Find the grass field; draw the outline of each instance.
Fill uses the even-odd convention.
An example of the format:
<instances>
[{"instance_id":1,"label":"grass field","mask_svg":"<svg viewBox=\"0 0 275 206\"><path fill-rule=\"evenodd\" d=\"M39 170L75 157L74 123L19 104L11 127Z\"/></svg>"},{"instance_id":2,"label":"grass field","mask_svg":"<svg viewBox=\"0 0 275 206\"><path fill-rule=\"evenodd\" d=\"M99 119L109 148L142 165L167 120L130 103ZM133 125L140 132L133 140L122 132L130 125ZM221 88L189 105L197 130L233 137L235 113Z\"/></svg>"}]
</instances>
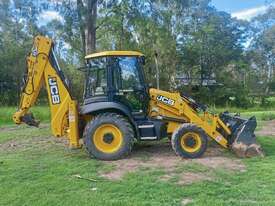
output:
<instances>
[{"instance_id":1,"label":"grass field","mask_svg":"<svg viewBox=\"0 0 275 206\"><path fill-rule=\"evenodd\" d=\"M266 154L266 158L237 159L231 152L215 149L216 153L208 153L202 158L196 161L177 159L177 163L173 163L173 153L167 152L171 157L171 164L164 168L158 158L161 153L154 156L155 159L150 159L152 155L145 149L148 145L137 145L135 149L135 155L124 161L110 162L104 162L91 159L83 149L77 150L69 150L65 145L65 141L51 137L50 129L48 124L42 124L40 129L23 126L15 126L7 124L3 119L0 129L0 205L76 205L157 205L271 205L275 205L275 137L262 137L258 138ZM106 178L103 174L109 174L112 170L119 171L124 170L130 161L129 171L120 178ZM188 176L191 181L180 184L179 179ZM264 114L250 112L246 115L256 114L259 118ZM174 175L167 182L163 177L170 175ZM43 118L49 114L44 111L40 111ZM4 112L0 110L2 114L13 110L8 107ZM209 164L205 164L204 159L213 160L214 162L209 161ZM224 161L214 167L216 161ZM141 166L136 168L135 162L139 162ZM140 149L147 152L138 152ZM229 167L223 167L224 163ZM155 160L159 165L154 164Z\"/></svg>"},{"instance_id":2,"label":"grass field","mask_svg":"<svg viewBox=\"0 0 275 206\"><path fill-rule=\"evenodd\" d=\"M8 125L13 123L12 119L12 115L17 111L17 107L2 107L4 106L0 107L0 126L3 125ZM31 109L35 117L43 122L49 122L50 116L50 111L48 107L46 106L36 106Z\"/></svg>"}]
</instances>

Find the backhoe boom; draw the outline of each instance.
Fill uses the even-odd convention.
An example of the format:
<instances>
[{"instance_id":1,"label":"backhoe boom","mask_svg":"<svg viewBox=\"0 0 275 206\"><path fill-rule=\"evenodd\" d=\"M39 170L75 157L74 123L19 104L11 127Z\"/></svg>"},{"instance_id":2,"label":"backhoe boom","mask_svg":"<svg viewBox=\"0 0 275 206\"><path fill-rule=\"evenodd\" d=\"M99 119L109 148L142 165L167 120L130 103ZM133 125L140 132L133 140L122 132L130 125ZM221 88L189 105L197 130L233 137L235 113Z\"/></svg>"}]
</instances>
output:
<instances>
[{"instance_id":1,"label":"backhoe boom","mask_svg":"<svg viewBox=\"0 0 275 206\"><path fill-rule=\"evenodd\" d=\"M17 112L13 115L13 119L16 124L19 124L23 122L29 125L38 126L39 122L35 121L31 113L28 112L31 107L35 104L39 93L43 85L44 85L47 90L51 114L51 126L53 135L57 137L68 135L70 147L79 147L78 115L77 101L73 100L68 89L64 75L60 69L53 50L53 44L52 40L42 36L37 36L34 40L32 51L27 58L27 78L21 95L20 104Z\"/></svg>"}]
</instances>

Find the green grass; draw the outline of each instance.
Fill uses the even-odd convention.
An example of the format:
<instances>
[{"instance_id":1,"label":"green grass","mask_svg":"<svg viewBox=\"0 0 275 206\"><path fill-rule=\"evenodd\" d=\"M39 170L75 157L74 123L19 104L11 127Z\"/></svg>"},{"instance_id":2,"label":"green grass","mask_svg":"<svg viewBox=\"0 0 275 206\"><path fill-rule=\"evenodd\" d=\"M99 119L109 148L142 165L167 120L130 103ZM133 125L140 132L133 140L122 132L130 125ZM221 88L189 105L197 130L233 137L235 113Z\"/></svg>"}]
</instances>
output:
<instances>
[{"instance_id":1,"label":"green grass","mask_svg":"<svg viewBox=\"0 0 275 206\"><path fill-rule=\"evenodd\" d=\"M19 125L17 129L13 126L10 125L6 126L2 126L0 129L1 130L3 130L0 133L0 144L9 140L17 140L35 137L46 136L44 135L49 135L50 131L49 125L46 126L48 127L47 129L43 128L39 127L41 128L30 127L25 125ZM20 128L20 132L18 132L18 128ZM44 125L43 127L45 127Z\"/></svg>"},{"instance_id":2,"label":"green grass","mask_svg":"<svg viewBox=\"0 0 275 206\"><path fill-rule=\"evenodd\" d=\"M194 201L189 205L275 205L275 139L270 137L260 137L259 141L262 145L266 154L266 158L254 158L242 160L246 167L247 172L231 172L221 169L213 170L195 163L191 163L183 167L179 167L176 172L188 171L189 172L208 172L215 175L214 181L206 181L194 183L190 185L181 186L176 184L176 180L165 182L158 179L160 175L163 175L163 171L156 169L145 169L126 175L121 181L112 181L104 179L99 176L103 171L110 170L110 166L106 166L103 162L92 159L91 160L83 150L70 150L66 148L61 144L51 144L52 137L47 140L50 142L38 142L39 138L50 136L50 130L45 127L41 129L31 128L25 126L15 127L6 126L2 127L0 139L0 205L10 205L14 206L19 205L82 205L154 205L180 205L181 200L185 198L191 199ZM17 144L24 146L12 149L3 149L5 143L12 140L16 140ZM98 179L97 183L81 179L73 178L74 174L79 174L83 177ZM228 156L234 158L232 154ZM92 188L97 188L95 192Z\"/></svg>"},{"instance_id":3,"label":"green grass","mask_svg":"<svg viewBox=\"0 0 275 206\"><path fill-rule=\"evenodd\" d=\"M210 110L216 113L220 113L226 111L227 111L234 114L234 113L238 113L242 116L240 117L248 118L254 116L255 116L258 121L266 121L275 119L275 107L274 109L270 108L264 108L258 107L245 109L241 108L229 107L231 108L210 108Z\"/></svg>"},{"instance_id":4,"label":"green grass","mask_svg":"<svg viewBox=\"0 0 275 206\"><path fill-rule=\"evenodd\" d=\"M1 106L0 109L0 126L3 125L13 124L12 118L13 114L17 111L17 107L9 107ZM33 113L35 118L43 122L48 122L50 119L50 112L49 107L45 106L33 106L30 111Z\"/></svg>"},{"instance_id":5,"label":"green grass","mask_svg":"<svg viewBox=\"0 0 275 206\"><path fill-rule=\"evenodd\" d=\"M245 112L241 113L242 116L248 118L252 116L254 116L258 119L256 120L262 120L264 121L271 120L275 119L275 110L273 111L261 111L249 112Z\"/></svg>"},{"instance_id":6,"label":"green grass","mask_svg":"<svg viewBox=\"0 0 275 206\"><path fill-rule=\"evenodd\" d=\"M213 111L217 112L217 113L225 111L228 111L234 113L253 112L257 112L272 111L275 109L274 107L252 107L246 108L230 107L216 107L210 106L210 110Z\"/></svg>"},{"instance_id":7,"label":"green grass","mask_svg":"<svg viewBox=\"0 0 275 206\"><path fill-rule=\"evenodd\" d=\"M110 181L99 176L102 172L111 171L114 166L89 158L84 149L76 150L69 150L62 144L56 144L51 136L50 128L46 125L39 129L26 126L18 126L10 125L9 115L13 113L15 108L1 108L0 147L0 205L6 206L37 205L43 206L50 205L103 205L140 206L147 205L151 206L166 205L181 205L182 199L192 199L191 205L207 205L211 206L220 205L262 205L271 206L275 205L275 137L257 137L266 154L266 158L254 158L241 160L246 167L246 172L234 172L219 168L214 169L195 163L180 166L174 171L178 176L183 172L206 173L215 178L211 181L202 181L183 186L177 184L177 177L165 182L158 178L165 173L160 169L149 169L141 168L137 171L126 175L121 181ZM49 114L46 107L34 108L34 114L45 122L49 121ZM265 115L273 112L257 111L246 111L243 116L250 116L254 115L262 120ZM75 178L76 173L83 177L96 179L96 182ZM226 152L226 157L235 158L230 152ZM140 157L145 161L150 157Z\"/></svg>"}]
</instances>

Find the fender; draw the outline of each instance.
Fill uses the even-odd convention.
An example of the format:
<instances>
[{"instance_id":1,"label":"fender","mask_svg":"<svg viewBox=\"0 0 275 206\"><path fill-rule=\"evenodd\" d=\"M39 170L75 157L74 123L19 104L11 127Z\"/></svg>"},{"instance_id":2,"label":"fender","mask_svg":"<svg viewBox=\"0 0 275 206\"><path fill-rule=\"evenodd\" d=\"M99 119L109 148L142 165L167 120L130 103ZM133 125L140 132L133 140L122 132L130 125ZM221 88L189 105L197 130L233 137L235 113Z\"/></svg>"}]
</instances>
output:
<instances>
[{"instance_id":1,"label":"fender","mask_svg":"<svg viewBox=\"0 0 275 206\"><path fill-rule=\"evenodd\" d=\"M80 110L80 114L84 114L83 115L95 112L102 110L106 110L111 109L117 110L124 114L124 115L128 117L131 123L136 126L136 124L130 111L126 106L119 103L113 102L94 102L96 103L92 103L81 106Z\"/></svg>"}]
</instances>

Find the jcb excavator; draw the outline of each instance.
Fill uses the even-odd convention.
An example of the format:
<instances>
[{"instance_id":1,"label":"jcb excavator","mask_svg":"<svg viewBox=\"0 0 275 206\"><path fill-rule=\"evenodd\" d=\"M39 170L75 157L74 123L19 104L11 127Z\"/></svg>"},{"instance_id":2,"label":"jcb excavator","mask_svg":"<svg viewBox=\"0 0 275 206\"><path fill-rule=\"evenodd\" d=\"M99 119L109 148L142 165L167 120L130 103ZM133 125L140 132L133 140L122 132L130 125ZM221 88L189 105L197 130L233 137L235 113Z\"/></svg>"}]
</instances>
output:
<instances>
[{"instance_id":1,"label":"jcb excavator","mask_svg":"<svg viewBox=\"0 0 275 206\"><path fill-rule=\"evenodd\" d=\"M68 136L70 148L78 148L84 145L91 156L103 160L114 160L119 159L129 154L135 141L146 141L159 140L167 137L171 139L171 144L176 154L186 158L196 158L202 156L206 150L208 141L212 139L225 148L233 149L239 157L245 157L263 154L254 134L256 123L255 116L247 120L237 116L233 116L226 112L217 115L208 111L206 107L196 102L190 97L153 88L149 88L145 82L143 67L145 63L145 58L143 54L135 51L109 51L90 54L85 57L86 63L85 71L86 79L83 104L79 105L72 97L65 77L59 66L54 51L54 45L51 39L38 35L34 40L33 48L27 59L27 68L24 87L22 91L20 104L17 112L13 115L13 119L16 124L24 123L34 126L38 126L38 122L29 111L34 104L43 85L47 90L51 114L51 123L52 133L57 137Z\"/></svg>"}]
</instances>

